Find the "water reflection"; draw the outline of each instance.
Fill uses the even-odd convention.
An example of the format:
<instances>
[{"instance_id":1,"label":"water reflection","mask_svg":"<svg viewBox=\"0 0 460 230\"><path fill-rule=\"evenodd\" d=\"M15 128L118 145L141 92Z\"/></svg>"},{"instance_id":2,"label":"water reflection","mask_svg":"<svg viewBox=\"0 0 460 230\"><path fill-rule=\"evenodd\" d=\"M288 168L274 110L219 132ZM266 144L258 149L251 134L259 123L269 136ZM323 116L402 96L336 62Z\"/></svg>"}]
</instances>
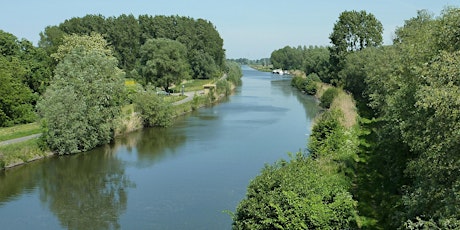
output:
<instances>
[{"instance_id":1,"label":"water reflection","mask_svg":"<svg viewBox=\"0 0 460 230\"><path fill-rule=\"evenodd\" d=\"M41 179L39 189L40 199L44 204L48 205L50 210L58 217L62 227L70 229L116 229L120 228L118 221L119 217L126 209L128 188L135 185L125 176L123 163L118 158L113 156L113 152L111 147L107 145L94 151L69 157L62 157L52 160L46 164L46 168L41 168L37 173Z\"/></svg>"},{"instance_id":2,"label":"water reflection","mask_svg":"<svg viewBox=\"0 0 460 230\"><path fill-rule=\"evenodd\" d=\"M317 116L319 109L317 105L318 103L316 99L312 96L303 94L299 92L299 91L292 87L286 87L286 82L290 82L292 80L289 78L284 78L280 79L276 79L271 81L271 86L282 92L284 96L286 96L295 95L298 102L304 106L305 112L306 115L309 120L312 120Z\"/></svg>"},{"instance_id":3,"label":"water reflection","mask_svg":"<svg viewBox=\"0 0 460 230\"><path fill-rule=\"evenodd\" d=\"M120 148L125 148L128 153L135 154L137 158L136 163L139 166L149 166L156 162L160 161L166 157L176 154L176 149L186 142L186 137L184 133L177 129L163 128L148 128L134 132L116 140L114 144L115 151L121 151Z\"/></svg>"},{"instance_id":4,"label":"water reflection","mask_svg":"<svg viewBox=\"0 0 460 230\"><path fill-rule=\"evenodd\" d=\"M34 189L37 185L40 179L39 175L35 172L39 171L38 167L41 167L41 164L32 163L23 166L19 166L15 168L4 171L0 170L0 207L4 205L8 202L15 199L17 196L21 195L23 191L30 191Z\"/></svg>"}]
</instances>

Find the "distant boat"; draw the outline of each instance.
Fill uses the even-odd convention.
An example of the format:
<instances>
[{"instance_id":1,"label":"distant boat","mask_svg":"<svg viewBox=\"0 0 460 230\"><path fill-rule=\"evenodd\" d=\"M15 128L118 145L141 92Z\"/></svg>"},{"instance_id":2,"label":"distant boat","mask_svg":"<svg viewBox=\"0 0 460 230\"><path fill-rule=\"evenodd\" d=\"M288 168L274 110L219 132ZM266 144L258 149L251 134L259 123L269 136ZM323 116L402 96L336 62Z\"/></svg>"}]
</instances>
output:
<instances>
[{"instance_id":1,"label":"distant boat","mask_svg":"<svg viewBox=\"0 0 460 230\"><path fill-rule=\"evenodd\" d=\"M283 75L290 75L289 71L288 70L284 70L284 71L281 69L276 69L272 71L272 74Z\"/></svg>"},{"instance_id":2,"label":"distant boat","mask_svg":"<svg viewBox=\"0 0 460 230\"><path fill-rule=\"evenodd\" d=\"M283 75L284 73L285 72L281 69L276 69L272 71L272 74L276 74Z\"/></svg>"}]
</instances>

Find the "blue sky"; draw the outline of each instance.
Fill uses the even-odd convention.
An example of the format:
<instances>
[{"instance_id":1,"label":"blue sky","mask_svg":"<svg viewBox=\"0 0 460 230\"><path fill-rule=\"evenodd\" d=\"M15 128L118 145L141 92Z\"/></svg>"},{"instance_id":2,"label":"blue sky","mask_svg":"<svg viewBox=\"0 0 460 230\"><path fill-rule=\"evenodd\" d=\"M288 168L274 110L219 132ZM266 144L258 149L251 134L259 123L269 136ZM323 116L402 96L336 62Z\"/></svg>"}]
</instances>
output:
<instances>
[{"instance_id":1,"label":"blue sky","mask_svg":"<svg viewBox=\"0 0 460 230\"><path fill-rule=\"evenodd\" d=\"M346 10L364 10L375 15L377 19L381 21L384 27L384 44L391 44L392 37L396 28L403 25L405 20L415 16L418 10L427 9L437 17L445 6L460 6L460 0L322 0L318 1L306 0L289 0L281 1L267 0L263 1L255 0L236 0L228 1L206 0L132 0L128 1L118 0L76 0L72 1L58 0L5 0L0 6L0 29L13 34L19 38L25 38L37 44L39 34L47 25L57 25L67 19L74 17L81 17L87 14L101 14L107 17L123 14L132 14L136 16L141 14L160 15L177 15L210 20L216 27L224 41L224 47L228 58L234 58L245 57L251 59L257 59L270 56L272 51L288 45L292 46L305 45L329 45L328 37L340 13Z\"/></svg>"}]
</instances>

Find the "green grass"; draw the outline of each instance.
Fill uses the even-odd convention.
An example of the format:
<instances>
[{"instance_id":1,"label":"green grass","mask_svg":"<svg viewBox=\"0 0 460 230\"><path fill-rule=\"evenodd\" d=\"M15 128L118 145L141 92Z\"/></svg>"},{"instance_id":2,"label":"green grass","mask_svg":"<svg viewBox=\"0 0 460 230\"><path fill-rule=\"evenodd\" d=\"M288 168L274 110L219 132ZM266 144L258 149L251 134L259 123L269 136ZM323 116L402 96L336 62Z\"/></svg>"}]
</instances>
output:
<instances>
[{"instance_id":1,"label":"green grass","mask_svg":"<svg viewBox=\"0 0 460 230\"><path fill-rule=\"evenodd\" d=\"M215 80L211 79L191 79L193 80L188 80L183 84L175 86L176 87L171 87L172 90L173 88L175 92L181 92L181 89L182 85L184 85L184 90L185 92L194 91L203 90L203 85L211 83Z\"/></svg>"},{"instance_id":2,"label":"green grass","mask_svg":"<svg viewBox=\"0 0 460 230\"><path fill-rule=\"evenodd\" d=\"M186 98L185 94L184 96L180 95L176 96L175 95L171 95L169 96L165 96L165 101L169 103L173 103L181 100Z\"/></svg>"},{"instance_id":3,"label":"green grass","mask_svg":"<svg viewBox=\"0 0 460 230\"><path fill-rule=\"evenodd\" d=\"M39 147L38 143L39 139L32 139L27 141L6 145L0 146L0 169L6 167L27 162L50 155L52 153L44 151Z\"/></svg>"},{"instance_id":4,"label":"green grass","mask_svg":"<svg viewBox=\"0 0 460 230\"><path fill-rule=\"evenodd\" d=\"M43 131L38 123L34 122L35 123L31 123L22 125L18 125L11 127L0 128L0 141L10 140L13 139L31 135L40 133Z\"/></svg>"},{"instance_id":5,"label":"green grass","mask_svg":"<svg viewBox=\"0 0 460 230\"><path fill-rule=\"evenodd\" d=\"M269 65L265 66L261 65L249 65L250 67L255 69L259 71L266 72L271 72L273 69L273 65Z\"/></svg>"}]
</instances>

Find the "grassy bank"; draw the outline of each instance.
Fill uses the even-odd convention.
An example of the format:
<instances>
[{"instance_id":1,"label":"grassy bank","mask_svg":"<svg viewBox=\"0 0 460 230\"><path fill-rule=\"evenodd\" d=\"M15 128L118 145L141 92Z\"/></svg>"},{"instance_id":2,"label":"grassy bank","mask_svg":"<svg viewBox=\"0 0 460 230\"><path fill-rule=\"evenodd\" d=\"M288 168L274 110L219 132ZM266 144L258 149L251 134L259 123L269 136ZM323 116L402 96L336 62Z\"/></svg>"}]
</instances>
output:
<instances>
[{"instance_id":1,"label":"grassy bank","mask_svg":"<svg viewBox=\"0 0 460 230\"><path fill-rule=\"evenodd\" d=\"M6 145L0 146L0 169L5 168L9 168L39 159L49 156L54 155L51 152L42 150L39 146L39 139L32 139L27 141Z\"/></svg>"}]
</instances>

